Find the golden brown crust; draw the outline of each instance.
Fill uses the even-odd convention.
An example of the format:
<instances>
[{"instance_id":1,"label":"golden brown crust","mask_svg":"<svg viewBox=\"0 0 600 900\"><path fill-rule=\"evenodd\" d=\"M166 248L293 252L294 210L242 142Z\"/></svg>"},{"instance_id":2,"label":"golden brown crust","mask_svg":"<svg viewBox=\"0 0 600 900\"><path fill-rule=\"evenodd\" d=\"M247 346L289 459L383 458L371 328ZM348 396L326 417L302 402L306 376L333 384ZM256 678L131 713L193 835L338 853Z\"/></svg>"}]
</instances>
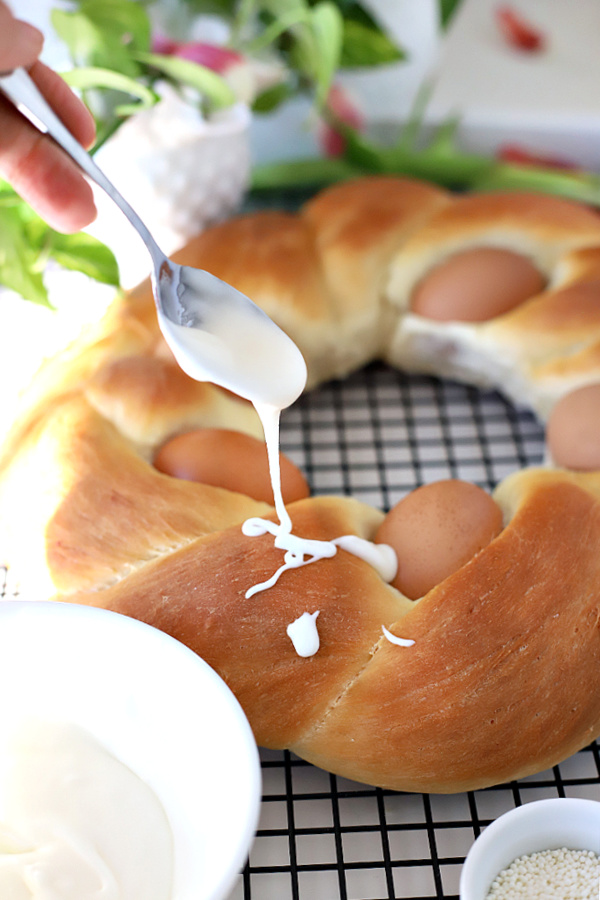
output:
<instances>
[{"instance_id":1,"label":"golden brown crust","mask_svg":"<svg viewBox=\"0 0 600 900\"><path fill-rule=\"evenodd\" d=\"M76 594L71 599L98 604L150 622L193 647L223 676L243 705L260 744L279 748L305 735L366 661L381 632L381 622L392 622L409 602L383 583L371 567L341 551L337 558L285 574L275 587L245 600L246 590L270 577L282 562L269 537L248 540L238 526L199 540L144 567L118 586L95 595ZM347 529L369 536L381 519L380 514L353 501L332 498L302 501L289 507L297 532L315 539L332 539ZM311 659L303 660L296 653L286 633L287 625L307 610L321 610L318 623L323 649Z\"/></svg>"},{"instance_id":2,"label":"golden brown crust","mask_svg":"<svg viewBox=\"0 0 600 900\"><path fill-rule=\"evenodd\" d=\"M392 262L388 290L390 298L394 304L405 310L409 309L411 292L425 273L457 251L473 247L489 246L513 250L531 259L551 282L556 268L566 255L582 248L597 246L600 238L600 216L593 211L571 201L537 194L515 193L493 193L460 196L434 216L403 245Z\"/></svg>"},{"instance_id":3,"label":"golden brown crust","mask_svg":"<svg viewBox=\"0 0 600 900\"><path fill-rule=\"evenodd\" d=\"M412 603L384 584L367 564L345 554L303 571L290 572L272 589L245 601L247 587L270 576L280 562L269 539L247 540L238 528L207 536L142 568L120 584L93 595L77 594L70 599L102 605L153 624L191 646L222 675L243 705L261 746L289 747L308 760L348 777L392 789L443 792L467 790L525 775L553 765L593 739L600 728L600 591L590 591L590 584L600 584L600 504L583 489L555 474L525 487L515 517L497 540L418 603ZM289 510L300 534L327 540L349 525L368 537L374 527L361 527L362 510L350 501L328 499L294 504ZM304 612L318 610L321 651L310 659L299 659L286 635L286 626ZM382 623L400 636L416 640L412 648L399 648L382 637Z\"/></svg>"},{"instance_id":4,"label":"golden brown crust","mask_svg":"<svg viewBox=\"0 0 600 900\"><path fill-rule=\"evenodd\" d=\"M500 193L461 196L436 214L405 243L392 260L387 291L390 302L399 313L383 357L393 365L406 365L413 371L431 372L486 386L498 387L517 403L528 403L543 420L565 391L598 378L598 369L593 357L582 356L576 377L550 377L543 366L562 360L596 339L597 313L593 303L568 317L556 294L581 279L592 282L600 277L600 214L569 200L535 194ZM460 251L483 246L512 250L530 259L547 278L547 289L504 315L484 322L434 322L410 313L412 294L423 277L433 268Z\"/></svg>"},{"instance_id":5,"label":"golden brown crust","mask_svg":"<svg viewBox=\"0 0 600 900\"><path fill-rule=\"evenodd\" d=\"M148 282L114 305L99 326L41 372L0 458L0 515L9 562L43 596L101 606L145 620L184 641L216 668L240 699L261 745L291 748L305 758L346 776L401 790L457 791L495 783L551 766L599 735L600 475L529 469L504 480L495 493L507 526L492 543L416 603L383 582L372 567L345 552L300 570L286 572L274 588L245 600L246 589L272 575L282 561L270 538L246 538L239 527L249 515L272 515L270 508L243 495L157 473L149 461L159 443L192 426L213 425L260 433L252 408L212 386L194 383L177 368L160 335ZM302 346L314 384L380 355L440 372L453 352L465 377L500 378L506 370L532 401L549 407L572 380L600 379L600 323L594 298L600 273L600 221L596 214L568 202L528 195L455 198L435 188L402 179L374 178L341 185L312 200L299 215L264 213L238 219L205 232L178 255L178 261L208 268L254 298ZM449 248L496 240L531 255L548 275L549 289L500 319L470 329L446 324L428 332L403 312L406 302L393 286L412 284L427 258L432 266ZM349 533L372 539L383 514L353 500L320 497L291 505L296 533L326 539ZM318 610L321 650L309 659L299 658L286 634L287 625L303 612ZM416 643L406 648L390 644L380 626Z\"/></svg>"},{"instance_id":6,"label":"golden brown crust","mask_svg":"<svg viewBox=\"0 0 600 900\"><path fill-rule=\"evenodd\" d=\"M533 367L557 359L563 359L587 344L600 332L600 271L598 279L576 281L545 292L524 303L510 314L502 317L489 326L487 332L493 331L494 340L500 345L519 349ZM531 376L534 380L539 376L533 371Z\"/></svg>"},{"instance_id":7,"label":"golden brown crust","mask_svg":"<svg viewBox=\"0 0 600 900\"><path fill-rule=\"evenodd\" d=\"M460 570L418 603L400 622L401 635L415 640L415 646L406 652L383 641L371 663L332 710L325 721L296 751L325 769L335 757L338 772L404 790L459 791L520 777L550 766L592 740L599 731L600 591L589 587L600 585L600 563L597 548L600 537L600 506L587 492L556 477L554 481L525 492L516 515L500 537ZM370 760L358 774L356 760Z\"/></svg>"},{"instance_id":8,"label":"golden brown crust","mask_svg":"<svg viewBox=\"0 0 600 900\"><path fill-rule=\"evenodd\" d=\"M10 546L15 567L29 577L37 573L41 584L54 586L50 593L67 594L83 586L99 590L160 553L179 546L198 536L265 512L269 507L244 496L206 485L192 484L158 473L110 422L98 415L81 396L59 400L45 421L38 421L23 440L18 452L6 463L0 479L0 508L12 510L10 517L3 517L5 547ZM29 560L32 538L39 535L44 548L33 569ZM40 499L33 505L23 505L21 498L32 496Z\"/></svg>"},{"instance_id":9,"label":"golden brown crust","mask_svg":"<svg viewBox=\"0 0 600 900\"><path fill-rule=\"evenodd\" d=\"M241 399L206 382L195 382L186 376L174 360L148 355L135 355L116 360L104 366L91 377L85 389L85 396L94 408L118 427L121 432L143 448L155 448L172 435L198 427L222 427L234 421L238 430L262 438L262 428L253 408Z\"/></svg>"},{"instance_id":10,"label":"golden brown crust","mask_svg":"<svg viewBox=\"0 0 600 900\"><path fill-rule=\"evenodd\" d=\"M562 359L594 341L598 319L593 287L575 305L561 293L575 283L600 281L600 214L571 201L537 194L495 193L454 197L439 189L414 180L380 176L349 181L322 192L296 215L271 211L240 217L201 234L175 256L177 261L210 270L254 299L296 341L307 361L310 387L330 378L343 376L376 357L407 368L504 387L511 399L528 402L543 419L565 390L599 377L593 357L583 356L577 365L577 377L551 378L537 366ZM457 251L481 246L508 248L531 259L548 280L548 289L514 310L489 322L441 323L406 314L412 294L423 275ZM155 328L149 280L133 292L132 315L149 329Z\"/></svg>"},{"instance_id":11,"label":"golden brown crust","mask_svg":"<svg viewBox=\"0 0 600 900\"><path fill-rule=\"evenodd\" d=\"M516 248L526 253L530 249L539 248L535 255L542 265L558 253L564 253L571 249L597 244L600 216L594 211L572 201L546 195L522 192L506 193L497 193L462 195L444 208L426 224L401 252L403 256L410 254L415 260L422 256L445 253L465 245L496 245Z\"/></svg>"},{"instance_id":12,"label":"golden brown crust","mask_svg":"<svg viewBox=\"0 0 600 900\"><path fill-rule=\"evenodd\" d=\"M451 203L450 195L440 189L420 182L389 177L374 177L342 183L320 194L303 208L301 215L311 228L328 285L341 321L365 309L373 309L378 312L384 292L388 266L393 253L436 213Z\"/></svg>"}]
</instances>

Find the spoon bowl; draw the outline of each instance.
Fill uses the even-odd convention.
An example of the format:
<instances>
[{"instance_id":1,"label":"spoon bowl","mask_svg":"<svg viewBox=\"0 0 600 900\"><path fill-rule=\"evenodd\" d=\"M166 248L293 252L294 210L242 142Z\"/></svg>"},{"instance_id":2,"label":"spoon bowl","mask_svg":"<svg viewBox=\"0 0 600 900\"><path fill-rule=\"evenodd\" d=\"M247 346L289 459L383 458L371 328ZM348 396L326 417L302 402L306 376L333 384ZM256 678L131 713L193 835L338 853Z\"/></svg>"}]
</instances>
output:
<instances>
[{"instance_id":1,"label":"spoon bowl","mask_svg":"<svg viewBox=\"0 0 600 900\"><path fill-rule=\"evenodd\" d=\"M153 278L154 295L158 298L158 320L163 334L181 368L191 377L199 381L211 381L254 403L284 409L293 403L305 387L307 374L305 361L295 344L264 312L245 295L208 272L168 261Z\"/></svg>"},{"instance_id":2,"label":"spoon bowl","mask_svg":"<svg viewBox=\"0 0 600 900\"><path fill-rule=\"evenodd\" d=\"M160 329L184 371L196 380L213 382L247 399L282 409L290 405L301 394L306 382L306 364L296 345L261 309L242 293L208 272L176 264L164 254L141 219L78 141L72 135L49 105L25 69L19 68L0 76L0 90L38 129L52 137L86 174L101 187L118 206L145 243L152 260L153 270L152 282Z\"/></svg>"}]
</instances>

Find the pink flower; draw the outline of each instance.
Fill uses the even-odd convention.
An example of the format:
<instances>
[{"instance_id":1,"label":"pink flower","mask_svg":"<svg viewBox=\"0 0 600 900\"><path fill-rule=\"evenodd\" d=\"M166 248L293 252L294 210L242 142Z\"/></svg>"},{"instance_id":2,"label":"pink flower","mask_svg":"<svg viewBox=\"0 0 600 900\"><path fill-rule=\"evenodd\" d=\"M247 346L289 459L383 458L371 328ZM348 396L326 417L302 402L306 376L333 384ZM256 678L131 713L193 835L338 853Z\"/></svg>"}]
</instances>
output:
<instances>
[{"instance_id":1,"label":"pink flower","mask_svg":"<svg viewBox=\"0 0 600 900\"><path fill-rule=\"evenodd\" d=\"M364 127L364 119L361 113L341 87L334 85L329 92L326 104L326 109L334 118L356 130L361 131ZM335 128L335 124L332 124L325 120L321 120L319 131L319 141L325 154L331 157L340 156L344 153L346 142L342 133Z\"/></svg>"},{"instance_id":2,"label":"pink flower","mask_svg":"<svg viewBox=\"0 0 600 900\"><path fill-rule=\"evenodd\" d=\"M177 43L166 36L161 34L154 34L152 41L152 52L164 55L171 55L177 46Z\"/></svg>"},{"instance_id":3,"label":"pink flower","mask_svg":"<svg viewBox=\"0 0 600 900\"><path fill-rule=\"evenodd\" d=\"M259 93L284 80L286 73L284 67L278 62L261 61L248 58L235 51L223 46L199 41L189 42L178 42L162 35L156 35L153 40L153 48L155 52L178 57L205 66L221 76L228 83L239 101L250 105Z\"/></svg>"},{"instance_id":4,"label":"pink flower","mask_svg":"<svg viewBox=\"0 0 600 900\"><path fill-rule=\"evenodd\" d=\"M527 149L519 145L512 144L508 144L500 147L497 152L497 157L500 161L509 163L567 170L576 170L577 166L574 162L552 155L541 154Z\"/></svg>"},{"instance_id":5,"label":"pink flower","mask_svg":"<svg viewBox=\"0 0 600 900\"><path fill-rule=\"evenodd\" d=\"M204 66L220 74L224 74L229 68L242 62L244 58L236 52L227 48L209 44L194 42L195 43L179 44L173 54L179 57Z\"/></svg>"},{"instance_id":6,"label":"pink flower","mask_svg":"<svg viewBox=\"0 0 600 900\"><path fill-rule=\"evenodd\" d=\"M201 42L192 42L186 43L173 41L166 37L157 34L153 40L153 52L176 56L204 66L220 74L225 73L229 68L242 62L243 58L239 53L224 47Z\"/></svg>"}]
</instances>

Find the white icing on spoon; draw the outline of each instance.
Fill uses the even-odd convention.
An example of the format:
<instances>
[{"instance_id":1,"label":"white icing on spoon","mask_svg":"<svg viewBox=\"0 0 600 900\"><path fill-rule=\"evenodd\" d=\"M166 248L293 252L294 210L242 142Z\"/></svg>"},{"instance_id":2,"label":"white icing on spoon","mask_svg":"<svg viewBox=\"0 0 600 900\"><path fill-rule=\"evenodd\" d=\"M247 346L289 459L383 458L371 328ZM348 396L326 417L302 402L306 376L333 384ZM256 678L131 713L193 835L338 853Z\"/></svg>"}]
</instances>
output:
<instances>
[{"instance_id":1,"label":"white icing on spoon","mask_svg":"<svg viewBox=\"0 0 600 900\"><path fill-rule=\"evenodd\" d=\"M281 410L291 405L300 395L305 387L307 374L306 363L295 343L254 303L208 273L186 267L179 272L181 281L173 280L169 317L158 307L157 311L159 326L179 365L192 378L199 381L209 381L233 392L257 405L261 404ZM185 293L185 310L178 301L179 293ZM223 296L223 304L215 303L220 291Z\"/></svg>"},{"instance_id":2,"label":"white icing on spoon","mask_svg":"<svg viewBox=\"0 0 600 900\"><path fill-rule=\"evenodd\" d=\"M292 523L282 498L279 456L279 425L281 411L291 405L301 394L306 384L306 364L297 346L263 311L240 293L237 298L228 291L222 309L218 304L205 302L208 278L212 297L222 283L205 272L185 268L185 286L174 278L168 317L161 309L157 309L160 328L178 363L189 376L199 381L209 381L227 389L252 402L262 422L267 449L277 522L259 518L248 519L242 526L243 533L251 537L271 533L276 547L284 551L284 563L269 580L247 589L246 599L273 586L285 571L335 556L339 547L369 562L387 582L393 580L397 569L396 553L387 545L376 545L355 535L347 535L328 541L304 539L292 533ZM185 310L178 301L179 292L185 290Z\"/></svg>"}]
</instances>

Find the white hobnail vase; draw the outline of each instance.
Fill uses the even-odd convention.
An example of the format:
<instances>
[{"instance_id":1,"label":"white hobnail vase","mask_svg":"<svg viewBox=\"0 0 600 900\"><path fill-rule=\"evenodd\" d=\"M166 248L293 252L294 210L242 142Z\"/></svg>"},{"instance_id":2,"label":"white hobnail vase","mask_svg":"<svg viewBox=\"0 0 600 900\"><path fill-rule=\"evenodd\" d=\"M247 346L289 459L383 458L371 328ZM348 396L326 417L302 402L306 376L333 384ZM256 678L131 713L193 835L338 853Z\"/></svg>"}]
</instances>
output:
<instances>
[{"instance_id":1,"label":"white hobnail vase","mask_svg":"<svg viewBox=\"0 0 600 900\"><path fill-rule=\"evenodd\" d=\"M162 99L157 105L130 118L100 150L96 157L98 163L146 223L160 246L168 255L205 228L237 211L248 187L250 176L249 132L252 114L246 105L237 103L205 118L198 108L185 101L166 84L162 89ZM100 192L96 192L98 219L88 230L111 247L119 262L123 287L129 287L150 271L149 261L145 249L118 209Z\"/></svg>"}]
</instances>

